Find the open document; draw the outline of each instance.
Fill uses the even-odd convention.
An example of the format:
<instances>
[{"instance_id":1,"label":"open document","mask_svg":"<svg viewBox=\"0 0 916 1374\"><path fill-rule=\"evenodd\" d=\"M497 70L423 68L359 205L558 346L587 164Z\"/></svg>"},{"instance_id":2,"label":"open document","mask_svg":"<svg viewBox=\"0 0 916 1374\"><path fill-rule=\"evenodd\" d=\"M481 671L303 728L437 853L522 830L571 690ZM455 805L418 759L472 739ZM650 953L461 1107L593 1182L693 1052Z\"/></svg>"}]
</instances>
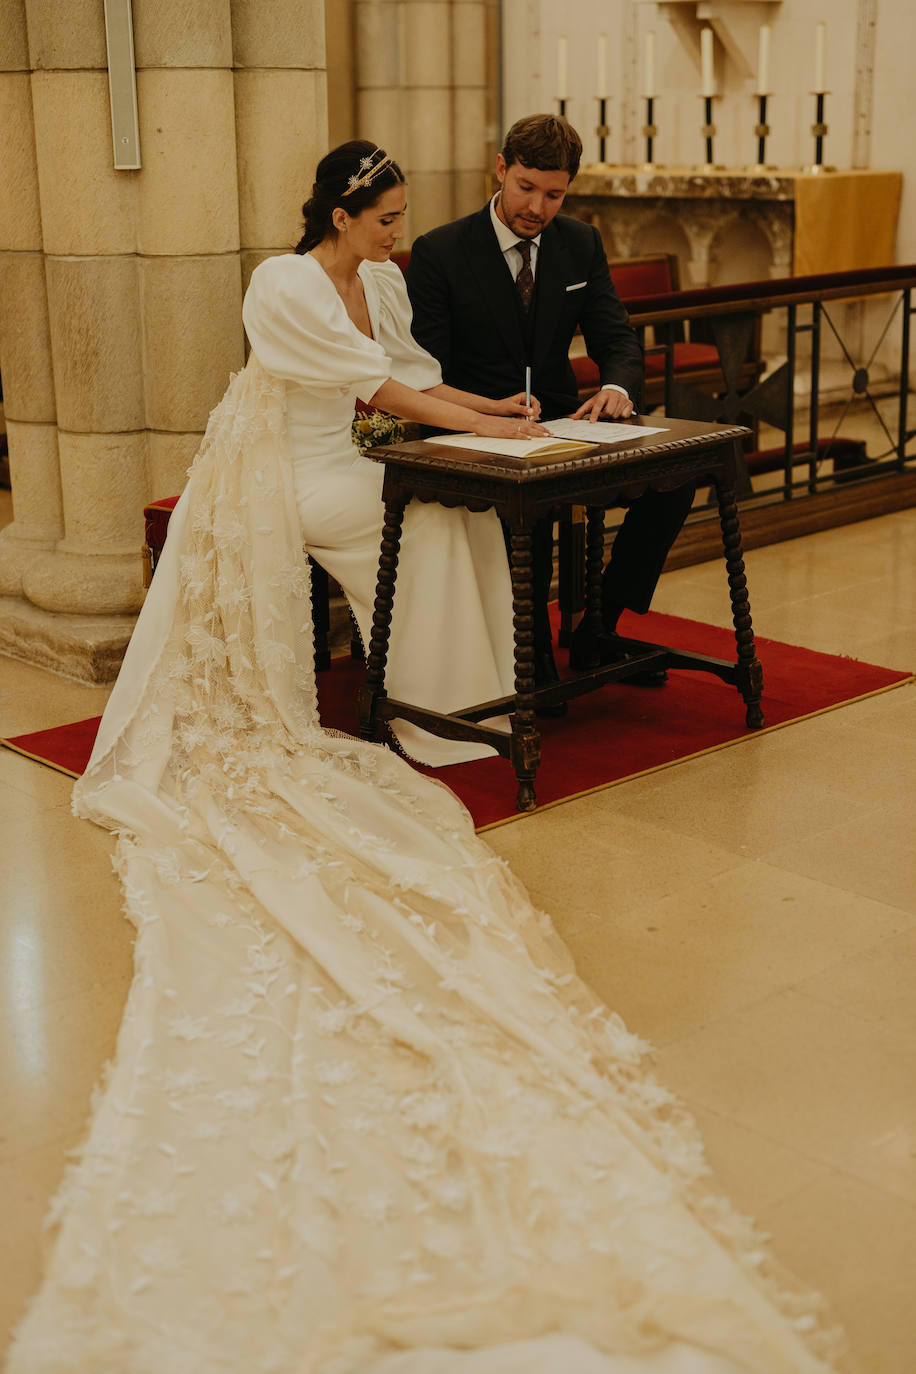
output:
<instances>
[{"instance_id":1,"label":"open document","mask_svg":"<svg viewBox=\"0 0 916 1374\"><path fill-rule=\"evenodd\" d=\"M596 445L631 441L635 438L649 436L665 432L664 428L601 421L575 420L563 418L542 423L550 433L551 438L517 439L497 439L480 437L469 433L448 433L430 436L430 441L439 444L521 458L561 457L593 449Z\"/></svg>"}]
</instances>

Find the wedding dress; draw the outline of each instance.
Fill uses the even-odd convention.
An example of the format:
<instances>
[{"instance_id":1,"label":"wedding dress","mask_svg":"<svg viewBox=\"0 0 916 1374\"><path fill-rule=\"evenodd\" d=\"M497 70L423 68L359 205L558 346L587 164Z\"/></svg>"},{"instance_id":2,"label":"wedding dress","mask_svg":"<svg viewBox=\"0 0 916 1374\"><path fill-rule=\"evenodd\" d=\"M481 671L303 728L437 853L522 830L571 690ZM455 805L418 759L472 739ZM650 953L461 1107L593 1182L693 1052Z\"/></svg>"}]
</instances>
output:
<instances>
[{"instance_id":1,"label":"wedding dress","mask_svg":"<svg viewBox=\"0 0 916 1374\"><path fill-rule=\"evenodd\" d=\"M136 936L136 970L116 1050L85 1141L52 1211L59 1231L44 1283L17 1332L9 1374L816 1374L831 1367L833 1339L819 1327L817 1302L775 1275L751 1228L709 1189L698 1138L683 1111L639 1064L643 1047L575 976L565 948L451 793L383 747L322 731L317 717L308 590L288 436L286 387L252 358L213 415L85 775L75 788L76 812L118 832L117 863Z\"/></svg>"},{"instance_id":2,"label":"wedding dress","mask_svg":"<svg viewBox=\"0 0 916 1374\"><path fill-rule=\"evenodd\" d=\"M343 586L366 647L369 643L377 577L382 516L382 466L357 453L350 434L355 399L369 400L389 376L420 391L442 383L440 365L411 337L411 310L402 273L395 264L363 261L359 268L374 338L369 340L352 322L331 279L312 255L285 254L268 259L255 268L242 310L253 351L269 373L286 381L287 418L295 494L303 537L310 554ZM405 511L386 675L388 695L445 712L511 695L515 691L511 585L501 524L493 510L477 513L413 501ZM439 766L494 754L490 746L441 739L407 722L394 722L393 730L404 751L421 762Z\"/></svg>"}]
</instances>

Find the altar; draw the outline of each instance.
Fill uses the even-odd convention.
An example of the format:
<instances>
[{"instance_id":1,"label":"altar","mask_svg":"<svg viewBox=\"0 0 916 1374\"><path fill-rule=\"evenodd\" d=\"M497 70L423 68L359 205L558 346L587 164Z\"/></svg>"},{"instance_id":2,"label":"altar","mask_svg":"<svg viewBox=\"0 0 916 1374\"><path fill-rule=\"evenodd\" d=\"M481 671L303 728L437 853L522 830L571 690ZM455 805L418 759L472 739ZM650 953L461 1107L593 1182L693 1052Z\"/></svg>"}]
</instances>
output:
<instances>
[{"instance_id":1,"label":"altar","mask_svg":"<svg viewBox=\"0 0 916 1374\"><path fill-rule=\"evenodd\" d=\"M739 260L727 277L722 274L721 264L741 255L746 226L751 225L768 249L768 276L802 276L884 266L893 262L903 176L899 171L711 168L618 166L596 163L582 166L564 203L569 213L598 227L609 259L627 258L662 249L676 253L681 261L681 285L699 287L764 275L757 266L742 272Z\"/></svg>"}]
</instances>

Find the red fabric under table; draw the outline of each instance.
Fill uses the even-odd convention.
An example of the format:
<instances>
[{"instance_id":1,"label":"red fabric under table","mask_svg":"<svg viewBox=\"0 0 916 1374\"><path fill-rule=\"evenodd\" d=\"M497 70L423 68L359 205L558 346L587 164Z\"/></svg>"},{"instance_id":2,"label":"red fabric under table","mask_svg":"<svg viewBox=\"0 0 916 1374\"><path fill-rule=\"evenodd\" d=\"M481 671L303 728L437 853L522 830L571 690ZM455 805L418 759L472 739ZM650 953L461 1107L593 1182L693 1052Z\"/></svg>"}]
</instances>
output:
<instances>
[{"instance_id":1,"label":"red fabric under table","mask_svg":"<svg viewBox=\"0 0 916 1374\"><path fill-rule=\"evenodd\" d=\"M750 749L758 733L745 730L743 701L737 691L706 672L674 671L661 689L614 684L570 702L566 717L541 720L542 762L535 781L541 805L737 740L747 740ZM764 668L763 706L768 726L778 725L905 681L910 674L757 638L758 653ZM492 758L425 772L449 785L469 808L478 827L515 815L516 779L508 762ZM624 634L729 660L734 659L734 638L731 631L651 612L646 616L624 615L620 628ZM27 755L77 775L85 768L98 725L98 718L17 737L4 742ZM365 670L361 663L342 657L318 677L321 720L326 727L357 733L357 694ZM557 656L562 668L566 655L560 650Z\"/></svg>"}]
</instances>

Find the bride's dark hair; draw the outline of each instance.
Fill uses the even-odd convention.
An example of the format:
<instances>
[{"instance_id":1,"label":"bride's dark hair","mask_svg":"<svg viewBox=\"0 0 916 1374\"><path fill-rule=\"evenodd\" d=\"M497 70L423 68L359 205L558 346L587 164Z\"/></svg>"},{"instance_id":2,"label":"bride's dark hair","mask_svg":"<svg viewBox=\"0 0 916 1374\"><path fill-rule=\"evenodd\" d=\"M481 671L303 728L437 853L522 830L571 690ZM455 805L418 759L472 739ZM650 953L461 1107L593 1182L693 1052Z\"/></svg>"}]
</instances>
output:
<instances>
[{"instance_id":1,"label":"bride's dark hair","mask_svg":"<svg viewBox=\"0 0 916 1374\"><path fill-rule=\"evenodd\" d=\"M337 235L331 218L334 208L341 207L353 216L375 203L384 192L406 181L400 167L369 140L352 140L330 151L318 164L311 195L303 207L305 231L294 251L299 254L307 253L325 238ZM352 179L369 175L368 184L350 189ZM374 175L371 166L363 167L368 158L380 168Z\"/></svg>"}]
</instances>

